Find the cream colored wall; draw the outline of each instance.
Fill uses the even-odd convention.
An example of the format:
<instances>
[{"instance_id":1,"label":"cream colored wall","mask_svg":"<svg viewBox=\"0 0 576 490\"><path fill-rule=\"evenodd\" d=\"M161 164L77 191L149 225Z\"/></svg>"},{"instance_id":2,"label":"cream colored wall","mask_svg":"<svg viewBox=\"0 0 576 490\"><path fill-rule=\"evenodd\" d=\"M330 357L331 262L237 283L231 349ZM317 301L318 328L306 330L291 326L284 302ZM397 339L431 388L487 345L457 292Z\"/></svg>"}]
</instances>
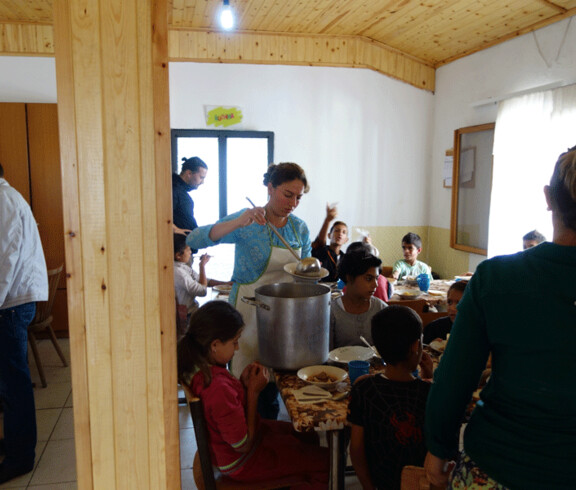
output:
<instances>
[{"instance_id":1,"label":"cream colored wall","mask_svg":"<svg viewBox=\"0 0 576 490\"><path fill-rule=\"evenodd\" d=\"M450 230L444 228L421 226L402 227L397 225L388 227L362 227L370 232L373 244L379 249L381 259L384 266L392 266L395 261L402 258L401 243L402 237L409 232L417 233L422 238L423 246L419 259L432 267L433 272L439 274L441 278L451 279L456 275L460 275L469 270L469 258L471 254L452 249L449 245ZM359 237L352 234L352 240L357 240Z\"/></svg>"}]
</instances>

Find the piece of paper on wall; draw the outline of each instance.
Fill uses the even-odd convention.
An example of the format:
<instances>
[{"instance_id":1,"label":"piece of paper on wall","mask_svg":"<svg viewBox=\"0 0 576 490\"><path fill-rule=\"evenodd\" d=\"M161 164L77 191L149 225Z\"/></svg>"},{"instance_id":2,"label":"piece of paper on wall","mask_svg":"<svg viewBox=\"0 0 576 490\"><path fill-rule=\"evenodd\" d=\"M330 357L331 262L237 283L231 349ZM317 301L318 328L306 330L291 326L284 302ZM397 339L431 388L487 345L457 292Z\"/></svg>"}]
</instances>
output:
<instances>
[{"instance_id":1,"label":"piece of paper on wall","mask_svg":"<svg viewBox=\"0 0 576 490\"><path fill-rule=\"evenodd\" d=\"M231 126L238 126L242 123L243 117L241 109L237 107L211 106L205 106L206 126L222 127L225 128Z\"/></svg>"},{"instance_id":2,"label":"piece of paper on wall","mask_svg":"<svg viewBox=\"0 0 576 490\"><path fill-rule=\"evenodd\" d=\"M445 187L452 187L453 159L453 155L446 155L445 157L443 169L443 181Z\"/></svg>"}]
</instances>

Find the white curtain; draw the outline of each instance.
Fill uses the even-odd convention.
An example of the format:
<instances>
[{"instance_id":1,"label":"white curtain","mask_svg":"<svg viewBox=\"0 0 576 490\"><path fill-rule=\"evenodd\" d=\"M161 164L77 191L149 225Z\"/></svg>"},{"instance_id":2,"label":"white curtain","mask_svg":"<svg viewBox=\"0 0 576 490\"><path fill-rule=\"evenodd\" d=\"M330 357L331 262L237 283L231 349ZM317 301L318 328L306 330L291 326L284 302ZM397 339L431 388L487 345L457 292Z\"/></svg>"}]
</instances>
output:
<instances>
[{"instance_id":1,"label":"white curtain","mask_svg":"<svg viewBox=\"0 0 576 490\"><path fill-rule=\"evenodd\" d=\"M556 161L560 154L576 144L576 84L563 88L516 97L500 103L495 128L493 177L489 223L488 257L514 253L522 249L522 236L535 228L544 234L548 241L552 240L551 216L547 209L542 187L548 184Z\"/></svg>"}]
</instances>

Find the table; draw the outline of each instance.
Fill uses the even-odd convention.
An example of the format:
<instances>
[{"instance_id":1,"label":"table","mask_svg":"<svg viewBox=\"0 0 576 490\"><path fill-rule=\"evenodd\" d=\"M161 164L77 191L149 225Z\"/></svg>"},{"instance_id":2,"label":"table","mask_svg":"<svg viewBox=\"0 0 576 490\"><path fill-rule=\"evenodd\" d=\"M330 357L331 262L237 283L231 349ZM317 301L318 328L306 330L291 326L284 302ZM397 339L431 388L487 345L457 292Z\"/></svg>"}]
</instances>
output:
<instances>
[{"instance_id":1,"label":"table","mask_svg":"<svg viewBox=\"0 0 576 490\"><path fill-rule=\"evenodd\" d=\"M423 294L417 299L425 299L431 306L440 307L440 309L445 308L447 303L447 294L449 287L455 282L452 280L432 280L430 286L430 290L434 290L443 293L442 295ZM408 286L396 283L394 286L394 293L390 300L400 302L404 300L397 294L404 291L417 291L419 290L417 286Z\"/></svg>"},{"instance_id":2,"label":"table","mask_svg":"<svg viewBox=\"0 0 576 490\"><path fill-rule=\"evenodd\" d=\"M274 370L275 380L295 430L299 432L310 431L326 431L328 439L330 459L330 475L329 490L344 490L344 472L346 464L346 450L344 434L344 429L347 424L346 419L349 400L347 396L339 401L329 400L316 403L302 404L297 401L292 392L308 384L302 380L292 371L278 371ZM375 360L371 364L371 372L383 371L384 367ZM350 384L347 378L345 391L350 391Z\"/></svg>"}]
</instances>

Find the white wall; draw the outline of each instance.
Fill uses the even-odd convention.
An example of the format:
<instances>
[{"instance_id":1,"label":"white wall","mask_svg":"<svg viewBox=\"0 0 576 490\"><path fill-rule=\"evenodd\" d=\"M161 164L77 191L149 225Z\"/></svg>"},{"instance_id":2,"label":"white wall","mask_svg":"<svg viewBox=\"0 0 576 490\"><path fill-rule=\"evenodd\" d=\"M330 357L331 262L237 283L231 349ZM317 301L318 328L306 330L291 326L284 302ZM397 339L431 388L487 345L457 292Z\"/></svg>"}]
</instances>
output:
<instances>
[{"instance_id":1,"label":"white wall","mask_svg":"<svg viewBox=\"0 0 576 490\"><path fill-rule=\"evenodd\" d=\"M204 105L241 106L246 129L275 132L275 161L294 161L302 165L306 171L311 185L311 192L304 197L296 214L307 221L313 235L317 232L324 216L326 202L339 202L340 218L354 226L427 225L428 175L434 98L432 94L369 70L318 67L184 63L170 63L171 127L177 128L205 129ZM247 179L261 179L261 175L246 175Z\"/></svg>"},{"instance_id":2,"label":"white wall","mask_svg":"<svg viewBox=\"0 0 576 490\"><path fill-rule=\"evenodd\" d=\"M434 132L432 149L431 196L429 212L429 225L450 228L451 190L442 188L442 166L446 149L453 148L453 131L458 128L495 121L498 104L490 103L474 108L474 104L491 99L495 100L538 87L544 87L558 83L576 83L576 21L565 20L498 45L439 68L436 73L436 84L434 118ZM471 269L484 257L472 256ZM538 44L544 56L539 53Z\"/></svg>"},{"instance_id":3,"label":"white wall","mask_svg":"<svg viewBox=\"0 0 576 490\"><path fill-rule=\"evenodd\" d=\"M56 103L56 82L55 59L47 57L36 58L32 57L0 56L0 102Z\"/></svg>"}]
</instances>

